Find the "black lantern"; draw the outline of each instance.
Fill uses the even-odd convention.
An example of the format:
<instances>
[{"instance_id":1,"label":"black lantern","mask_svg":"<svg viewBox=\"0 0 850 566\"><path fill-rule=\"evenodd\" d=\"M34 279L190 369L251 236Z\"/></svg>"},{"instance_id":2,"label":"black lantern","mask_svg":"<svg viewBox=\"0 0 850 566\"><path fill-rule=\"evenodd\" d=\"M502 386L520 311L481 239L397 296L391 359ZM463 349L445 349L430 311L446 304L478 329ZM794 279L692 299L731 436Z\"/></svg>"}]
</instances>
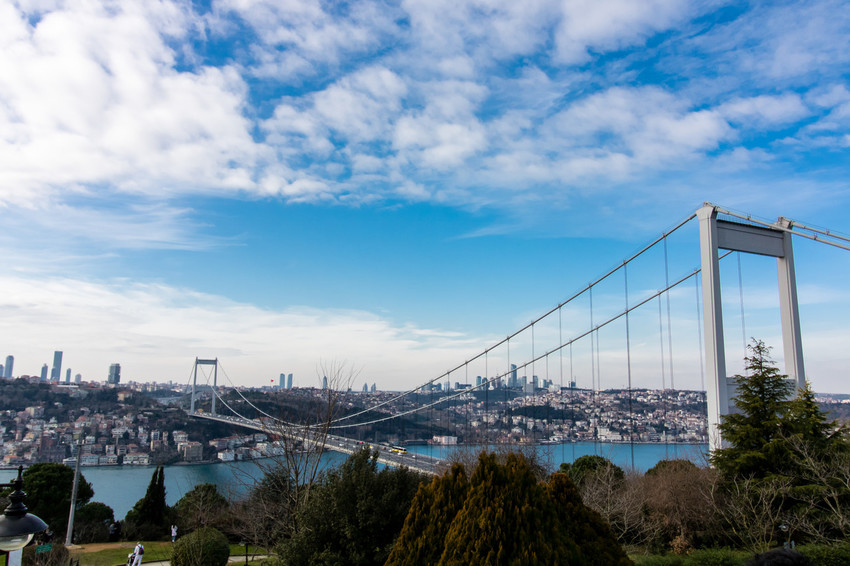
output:
<instances>
[{"instance_id":1,"label":"black lantern","mask_svg":"<svg viewBox=\"0 0 850 566\"><path fill-rule=\"evenodd\" d=\"M19 466L17 479L8 484L0 484L0 487L15 489L9 496L10 503L0 518L0 550L9 552L20 549L27 545L36 533L46 530L48 526L43 520L33 514L29 514L26 506L23 502L26 496L25 492L22 490L23 482L22 478L23 466Z\"/></svg>"}]
</instances>

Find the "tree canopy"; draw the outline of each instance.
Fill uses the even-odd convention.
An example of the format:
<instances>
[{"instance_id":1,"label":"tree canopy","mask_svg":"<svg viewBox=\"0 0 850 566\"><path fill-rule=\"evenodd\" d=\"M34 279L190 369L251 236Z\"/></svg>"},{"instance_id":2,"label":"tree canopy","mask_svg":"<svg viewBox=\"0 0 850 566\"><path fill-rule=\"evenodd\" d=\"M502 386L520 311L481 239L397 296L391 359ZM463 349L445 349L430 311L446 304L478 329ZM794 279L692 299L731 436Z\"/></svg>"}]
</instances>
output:
<instances>
[{"instance_id":1,"label":"tree canopy","mask_svg":"<svg viewBox=\"0 0 850 566\"><path fill-rule=\"evenodd\" d=\"M794 387L787 375L781 374L770 356L770 348L761 341L753 340L748 347L750 355L745 358L746 375L736 375L737 393L733 399L737 412L723 416L719 427L726 446L715 451L711 462L728 477L763 478L772 475L796 476L799 471L799 459L794 447L794 443L804 443L818 450L827 450L842 441L818 406L808 384L793 397Z\"/></svg>"},{"instance_id":2,"label":"tree canopy","mask_svg":"<svg viewBox=\"0 0 850 566\"><path fill-rule=\"evenodd\" d=\"M495 454L482 453L468 482L462 465L457 464L445 474L419 489L392 553L386 566L404 566L427 563L441 565L519 565L556 564L613 566L631 564L608 526L598 514L584 505L573 483L565 473L555 473L544 483L537 481L532 467L521 454L509 454L501 464Z\"/></svg>"},{"instance_id":3,"label":"tree canopy","mask_svg":"<svg viewBox=\"0 0 850 566\"><path fill-rule=\"evenodd\" d=\"M314 490L308 503L299 511L298 529L292 538L284 540L277 548L284 563L295 566L313 564L381 565L385 562L423 476L404 467L378 469L377 452L371 453L367 448L350 456L340 467L326 472Z\"/></svg>"},{"instance_id":4,"label":"tree canopy","mask_svg":"<svg viewBox=\"0 0 850 566\"><path fill-rule=\"evenodd\" d=\"M166 503L166 490L164 484L164 469L158 466L154 471L144 497L138 501L126 515L127 533L131 538L159 539L164 538L169 532L168 527L171 521L171 510Z\"/></svg>"},{"instance_id":5,"label":"tree canopy","mask_svg":"<svg viewBox=\"0 0 850 566\"><path fill-rule=\"evenodd\" d=\"M23 488L27 495L25 503L30 511L48 524L50 530L57 534L64 534L67 529L75 471L71 467L56 463L37 463L28 467L23 473ZM80 473L76 504L78 509L87 504L94 494L91 484Z\"/></svg>"},{"instance_id":6,"label":"tree canopy","mask_svg":"<svg viewBox=\"0 0 850 566\"><path fill-rule=\"evenodd\" d=\"M177 517L177 521L182 531L189 532L205 526L221 526L224 516L229 506L227 499L219 493L216 484L205 483L197 485L183 496L174 507Z\"/></svg>"}]
</instances>

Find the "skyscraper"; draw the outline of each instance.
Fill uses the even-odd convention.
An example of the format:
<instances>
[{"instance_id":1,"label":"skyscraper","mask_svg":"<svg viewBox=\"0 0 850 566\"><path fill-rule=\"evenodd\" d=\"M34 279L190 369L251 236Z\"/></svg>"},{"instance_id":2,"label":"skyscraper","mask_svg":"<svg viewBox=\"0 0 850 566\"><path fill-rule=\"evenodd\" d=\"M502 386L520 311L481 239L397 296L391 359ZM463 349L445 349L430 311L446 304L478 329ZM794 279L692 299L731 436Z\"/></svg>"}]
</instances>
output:
<instances>
[{"instance_id":1,"label":"skyscraper","mask_svg":"<svg viewBox=\"0 0 850 566\"><path fill-rule=\"evenodd\" d=\"M292 389L293 385L293 374L291 373L289 373L287 377L287 389Z\"/></svg>"},{"instance_id":2,"label":"skyscraper","mask_svg":"<svg viewBox=\"0 0 850 566\"><path fill-rule=\"evenodd\" d=\"M6 358L3 373L3 377L8 379L12 378L13 372L14 357L12 355L8 355Z\"/></svg>"},{"instance_id":3,"label":"skyscraper","mask_svg":"<svg viewBox=\"0 0 850 566\"><path fill-rule=\"evenodd\" d=\"M59 381L61 372L62 361L63 353L62 351L55 351L54 354L53 366L51 370L51 381Z\"/></svg>"},{"instance_id":4,"label":"skyscraper","mask_svg":"<svg viewBox=\"0 0 850 566\"><path fill-rule=\"evenodd\" d=\"M107 382L109 384L117 385L120 381L120 363L114 363L109 366L109 372Z\"/></svg>"},{"instance_id":5,"label":"skyscraper","mask_svg":"<svg viewBox=\"0 0 850 566\"><path fill-rule=\"evenodd\" d=\"M81 374L79 373L78 372L75 376L75 383L80 384L81 382Z\"/></svg>"},{"instance_id":6,"label":"skyscraper","mask_svg":"<svg viewBox=\"0 0 850 566\"><path fill-rule=\"evenodd\" d=\"M328 380L327 376L323 376L322 387L324 389L328 389Z\"/></svg>"},{"instance_id":7,"label":"skyscraper","mask_svg":"<svg viewBox=\"0 0 850 566\"><path fill-rule=\"evenodd\" d=\"M71 380L71 376L72 372L71 368L67 368L65 378L65 382L66 384L70 384Z\"/></svg>"},{"instance_id":8,"label":"skyscraper","mask_svg":"<svg viewBox=\"0 0 850 566\"><path fill-rule=\"evenodd\" d=\"M278 387L279 389L283 389L285 386L285 373L281 373L279 379L279 383Z\"/></svg>"},{"instance_id":9,"label":"skyscraper","mask_svg":"<svg viewBox=\"0 0 850 566\"><path fill-rule=\"evenodd\" d=\"M42 367L40 377L41 381L46 381L47 379L49 369L47 364L45 362Z\"/></svg>"}]
</instances>

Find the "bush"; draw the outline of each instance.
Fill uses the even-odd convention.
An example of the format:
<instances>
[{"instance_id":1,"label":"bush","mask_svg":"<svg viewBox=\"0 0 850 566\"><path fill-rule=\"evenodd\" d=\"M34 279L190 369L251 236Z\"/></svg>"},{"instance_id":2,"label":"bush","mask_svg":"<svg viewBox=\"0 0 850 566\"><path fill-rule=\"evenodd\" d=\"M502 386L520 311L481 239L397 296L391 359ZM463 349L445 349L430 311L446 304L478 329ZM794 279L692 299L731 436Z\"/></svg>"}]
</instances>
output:
<instances>
[{"instance_id":1,"label":"bush","mask_svg":"<svg viewBox=\"0 0 850 566\"><path fill-rule=\"evenodd\" d=\"M230 553L229 543L225 535L213 527L203 527L177 540L174 545L171 561L171 566L223 566L227 564Z\"/></svg>"},{"instance_id":2,"label":"bush","mask_svg":"<svg viewBox=\"0 0 850 566\"><path fill-rule=\"evenodd\" d=\"M798 547L798 551L819 566L845 566L850 563L850 544L832 545L817 545L812 544Z\"/></svg>"},{"instance_id":3,"label":"bush","mask_svg":"<svg viewBox=\"0 0 850 566\"><path fill-rule=\"evenodd\" d=\"M636 566L685 566L685 557L677 555L630 555L630 557Z\"/></svg>"},{"instance_id":4,"label":"bush","mask_svg":"<svg viewBox=\"0 0 850 566\"><path fill-rule=\"evenodd\" d=\"M33 566L37 564L40 566L63 566L69 563L69 552L63 543L54 542L50 551L36 555L36 551L37 545L33 544L24 548L22 555L22 566Z\"/></svg>"},{"instance_id":5,"label":"bush","mask_svg":"<svg viewBox=\"0 0 850 566\"><path fill-rule=\"evenodd\" d=\"M688 554L683 566L744 566L750 555L743 552L726 549L703 549L696 550Z\"/></svg>"}]
</instances>

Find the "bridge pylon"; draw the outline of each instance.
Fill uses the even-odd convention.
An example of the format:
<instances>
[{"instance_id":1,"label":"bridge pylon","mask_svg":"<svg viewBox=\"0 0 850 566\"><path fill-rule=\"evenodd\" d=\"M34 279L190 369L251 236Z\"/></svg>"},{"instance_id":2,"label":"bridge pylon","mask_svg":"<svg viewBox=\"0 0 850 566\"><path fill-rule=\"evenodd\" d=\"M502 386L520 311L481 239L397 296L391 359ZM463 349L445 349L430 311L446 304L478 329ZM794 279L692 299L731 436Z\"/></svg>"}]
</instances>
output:
<instances>
[{"instance_id":1,"label":"bridge pylon","mask_svg":"<svg viewBox=\"0 0 850 566\"><path fill-rule=\"evenodd\" d=\"M195 408L196 386L198 366L210 365L214 366L213 379L213 393L211 401L211 414L216 416L216 396L215 389L217 385L217 376L218 362L217 358L213 359L201 359L196 357L194 365L193 378L191 393L190 414L195 414Z\"/></svg>"},{"instance_id":2,"label":"bridge pylon","mask_svg":"<svg viewBox=\"0 0 850 566\"><path fill-rule=\"evenodd\" d=\"M795 382L797 389L805 386L805 377L791 234L787 220L781 218L771 227L721 220L716 217L720 209L708 202L697 211L700 233L701 267L704 329L709 446L711 452L723 446L719 428L721 417L731 412L732 398L736 395L737 387L735 380L726 376L725 347L724 342L718 248L777 258L781 321L786 374Z\"/></svg>"}]
</instances>

